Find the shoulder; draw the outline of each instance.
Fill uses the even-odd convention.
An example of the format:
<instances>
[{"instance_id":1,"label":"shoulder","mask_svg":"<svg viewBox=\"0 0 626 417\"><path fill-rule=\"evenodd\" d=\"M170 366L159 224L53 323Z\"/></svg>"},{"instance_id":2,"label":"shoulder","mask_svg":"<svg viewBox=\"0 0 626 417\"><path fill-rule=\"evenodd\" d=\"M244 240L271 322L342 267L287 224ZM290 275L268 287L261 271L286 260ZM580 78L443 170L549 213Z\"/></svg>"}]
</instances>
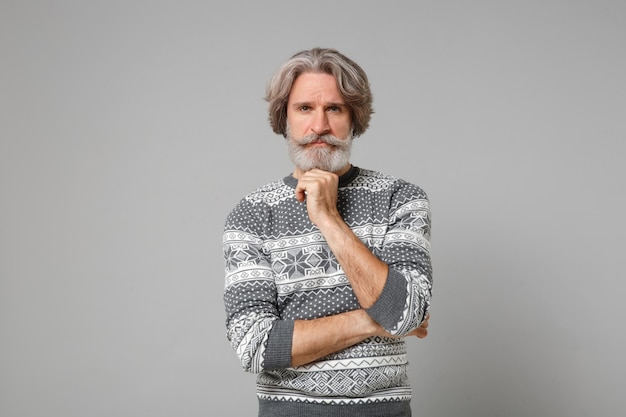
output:
<instances>
[{"instance_id":1,"label":"shoulder","mask_svg":"<svg viewBox=\"0 0 626 417\"><path fill-rule=\"evenodd\" d=\"M398 197L402 196L409 199L418 199L429 200L426 192L419 186L406 180L393 175L367 169L359 168L359 174L355 179L351 185L370 189L370 190L390 193Z\"/></svg>"},{"instance_id":2,"label":"shoulder","mask_svg":"<svg viewBox=\"0 0 626 417\"><path fill-rule=\"evenodd\" d=\"M280 203L289 197L293 196L294 191L291 187L287 186L283 180L277 180L266 184L245 196L241 201L254 205L260 204L273 205Z\"/></svg>"},{"instance_id":3,"label":"shoulder","mask_svg":"<svg viewBox=\"0 0 626 417\"><path fill-rule=\"evenodd\" d=\"M226 221L227 225L254 222L258 221L266 217L268 212L272 206L276 205L290 197L293 197L294 191L281 180L277 180L266 184L247 194L238 202L228 215Z\"/></svg>"}]
</instances>

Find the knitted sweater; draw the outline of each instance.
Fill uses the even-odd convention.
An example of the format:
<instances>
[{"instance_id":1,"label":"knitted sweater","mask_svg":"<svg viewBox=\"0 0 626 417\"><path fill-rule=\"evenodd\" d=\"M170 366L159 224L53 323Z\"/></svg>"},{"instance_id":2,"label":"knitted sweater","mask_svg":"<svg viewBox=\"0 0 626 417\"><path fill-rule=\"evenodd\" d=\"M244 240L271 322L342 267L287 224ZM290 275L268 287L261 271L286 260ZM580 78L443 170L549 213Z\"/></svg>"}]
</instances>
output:
<instances>
[{"instance_id":1,"label":"knitted sweater","mask_svg":"<svg viewBox=\"0 0 626 417\"><path fill-rule=\"evenodd\" d=\"M352 411L360 409L360 416L369 416L373 405L384 406L386 410L407 408L412 394L407 373L406 343L403 338L373 337L305 366L291 367L291 342L295 320L323 317L361 308L343 270L319 230L309 219L305 204L295 199L296 178L289 176L281 180L270 183L245 196L228 216L224 226L225 286L224 296L227 336L246 371L257 373L257 389L262 415L298 415L355 415ZM380 259L389 265L389 273L383 291L373 306L365 311L389 333L400 337L420 326L430 307L432 272L429 252L430 214L427 196L419 187L397 178L352 166L339 180L338 209L343 219L359 239ZM329 408L343 411L332 414Z\"/></svg>"}]
</instances>

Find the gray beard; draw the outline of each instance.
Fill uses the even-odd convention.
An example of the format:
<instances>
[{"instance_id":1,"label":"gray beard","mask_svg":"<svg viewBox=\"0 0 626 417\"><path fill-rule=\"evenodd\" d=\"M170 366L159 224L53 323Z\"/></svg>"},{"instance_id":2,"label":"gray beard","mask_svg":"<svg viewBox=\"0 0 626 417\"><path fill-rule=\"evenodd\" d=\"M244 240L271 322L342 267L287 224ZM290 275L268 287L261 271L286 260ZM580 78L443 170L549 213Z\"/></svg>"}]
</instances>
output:
<instances>
[{"instance_id":1,"label":"gray beard","mask_svg":"<svg viewBox=\"0 0 626 417\"><path fill-rule=\"evenodd\" d=\"M314 168L330 172L337 172L344 168L349 162L353 138L352 132L344 139L340 139L334 136L328 135L321 136L313 134L300 139L293 138L289 126L287 126L286 135L288 146L288 153L291 160L294 165L301 170L306 172ZM316 140L320 140L332 146L329 147L307 147L306 145Z\"/></svg>"}]
</instances>

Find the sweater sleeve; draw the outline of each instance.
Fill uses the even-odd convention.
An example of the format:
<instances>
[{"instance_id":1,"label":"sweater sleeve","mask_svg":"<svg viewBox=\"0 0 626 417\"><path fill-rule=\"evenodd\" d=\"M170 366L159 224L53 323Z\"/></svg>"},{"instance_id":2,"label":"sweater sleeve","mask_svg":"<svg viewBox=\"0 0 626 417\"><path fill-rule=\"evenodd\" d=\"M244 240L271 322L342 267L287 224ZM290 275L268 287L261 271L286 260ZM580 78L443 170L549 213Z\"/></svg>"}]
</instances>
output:
<instances>
[{"instance_id":1,"label":"sweater sleeve","mask_svg":"<svg viewBox=\"0 0 626 417\"><path fill-rule=\"evenodd\" d=\"M432 291L432 271L430 255L430 236L431 218L428 197L419 187L403 181L399 181L391 198L389 225L380 255L380 259L389 265L387 281L379 298L367 311L369 315L391 334L401 336L409 333L420 325L429 311Z\"/></svg>"},{"instance_id":2,"label":"sweater sleeve","mask_svg":"<svg viewBox=\"0 0 626 417\"><path fill-rule=\"evenodd\" d=\"M223 296L226 314L226 335L238 357L244 370L248 372L257 373L265 369L275 369L287 367L291 364L291 343L293 332L293 321L280 319L277 304L277 293L270 261L263 250L263 241L260 236L259 224L262 224L262 211L244 200L229 214L224 228L223 241L225 268L225 287Z\"/></svg>"}]
</instances>

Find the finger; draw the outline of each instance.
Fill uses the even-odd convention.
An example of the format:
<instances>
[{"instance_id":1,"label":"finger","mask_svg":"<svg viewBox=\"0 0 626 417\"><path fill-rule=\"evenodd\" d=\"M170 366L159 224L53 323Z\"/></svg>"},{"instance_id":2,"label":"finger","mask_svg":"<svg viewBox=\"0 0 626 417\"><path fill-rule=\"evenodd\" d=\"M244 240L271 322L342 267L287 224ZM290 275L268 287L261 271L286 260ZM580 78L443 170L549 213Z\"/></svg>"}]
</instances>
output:
<instances>
[{"instance_id":1,"label":"finger","mask_svg":"<svg viewBox=\"0 0 626 417\"><path fill-rule=\"evenodd\" d=\"M423 338L427 336L428 334L428 333L427 329L422 328L418 328L408 334L410 335L408 336L415 336L419 338Z\"/></svg>"},{"instance_id":2,"label":"finger","mask_svg":"<svg viewBox=\"0 0 626 417\"><path fill-rule=\"evenodd\" d=\"M300 181L311 181L317 183L322 187L336 187L338 184L338 177L336 174L329 172L316 169L309 171L305 172L300 179Z\"/></svg>"},{"instance_id":3,"label":"finger","mask_svg":"<svg viewBox=\"0 0 626 417\"><path fill-rule=\"evenodd\" d=\"M295 190L295 195L296 199L300 202L304 202L305 201L307 192L304 187L302 187L299 185L298 185Z\"/></svg>"},{"instance_id":4,"label":"finger","mask_svg":"<svg viewBox=\"0 0 626 417\"><path fill-rule=\"evenodd\" d=\"M297 200L301 202L305 201L308 195L315 186L314 182L310 181L310 179L303 178L299 179L296 185L295 192Z\"/></svg>"},{"instance_id":5,"label":"finger","mask_svg":"<svg viewBox=\"0 0 626 417\"><path fill-rule=\"evenodd\" d=\"M302 177L298 182L295 190L296 194L296 198L301 202L305 200L309 196L317 197L323 195L326 184L323 178L307 177Z\"/></svg>"}]
</instances>

